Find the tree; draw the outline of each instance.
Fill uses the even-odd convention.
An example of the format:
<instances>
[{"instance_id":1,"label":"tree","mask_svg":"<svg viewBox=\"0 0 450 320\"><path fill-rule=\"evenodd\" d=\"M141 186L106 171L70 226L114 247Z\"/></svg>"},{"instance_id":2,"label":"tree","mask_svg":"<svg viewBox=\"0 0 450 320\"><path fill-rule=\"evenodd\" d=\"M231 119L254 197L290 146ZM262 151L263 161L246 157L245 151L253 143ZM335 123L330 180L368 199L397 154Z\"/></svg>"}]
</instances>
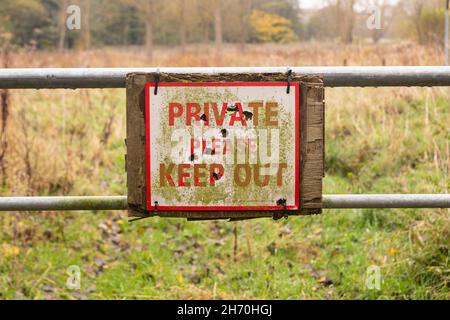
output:
<instances>
[{"instance_id":1,"label":"tree","mask_svg":"<svg viewBox=\"0 0 450 320\"><path fill-rule=\"evenodd\" d=\"M445 14L445 9L441 7L428 7L424 9L420 18L421 29L423 33L422 43L435 43L444 46L444 36Z\"/></svg>"},{"instance_id":2,"label":"tree","mask_svg":"<svg viewBox=\"0 0 450 320\"><path fill-rule=\"evenodd\" d=\"M401 5L404 9L406 13L410 18L410 21L414 27L419 43L424 43L425 37L424 39L424 34L422 30L422 26L420 22L421 17L424 6L424 2L421 0L410 0L406 1L402 1Z\"/></svg>"},{"instance_id":3,"label":"tree","mask_svg":"<svg viewBox=\"0 0 450 320\"><path fill-rule=\"evenodd\" d=\"M248 25L249 27L248 21L251 10L252 4L252 0L242 0L238 2L241 4L240 11L241 17L240 21L241 25L241 32L239 41L241 46L242 49L244 45L248 40L249 32L249 30Z\"/></svg>"},{"instance_id":4,"label":"tree","mask_svg":"<svg viewBox=\"0 0 450 320\"><path fill-rule=\"evenodd\" d=\"M146 0L147 4L145 8L145 42L146 52L149 58L152 59L153 57L153 20L155 16L154 5L153 1L147 1Z\"/></svg>"},{"instance_id":5,"label":"tree","mask_svg":"<svg viewBox=\"0 0 450 320\"><path fill-rule=\"evenodd\" d=\"M83 4L84 10L82 14L83 20L82 32L83 36L83 45L84 49L90 49L91 45L91 30L90 26L91 6L91 0L85 0Z\"/></svg>"},{"instance_id":6,"label":"tree","mask_svg":"<svg viewBox=\"0 0 450 320\"><path fill-rule=\"evenodd\" d=\"M337 15L336 20L340 21L341 31L341 40L345 43L353 43L353 33L355 22L355 17L354 8L355 0L338 0L336 9Z\"/></svg>"},{"instance_id":7,"label":"tree","mask_svg":"<svg viewBox=\"0 0 450 320\"><path fill-rule=\"evenodd\" d=\"M291 42L296 40L296 36L293 31L291 22L287 19L274 14L269 13L257 10L254 10L251 15L249 20L252 27L254 35L253 34L254 39L258 42L277 42L284 43Z\"/></svg>"},{"instance_id":8,"label":"tree","mask_svg":"<svg viewBox=\"0 0 450 320\"><path fill-rule=\"evenodd\" d=\"M66 22L66 9L68 5L68 0L61 0L60 3L58 25L59 33L58 48L60 52L64 49L66 37L66 29L67 31Z\"/></svg>"},{"instance_id":9,"label":"tree","mask_svg":"<svg viewBox=\"0 0 450 320\"><path fill-rule=\"evenodd\" d=\"M222 28L222 20L221 3L219 0L215 0L214 3L214 22L215 40L215 44L217 52L221 52L222 48L223 41Z\"/></svg>"},{"instance_id":10,"label":"tree","mask_svg":"<svg viewBox=\"0 0 450 320\"><path fill-rule=\"evenodd\" d=\"M299 17L299 0L253 0L253 7L255 10L259 10L273 14L284 18L289 20L291 24L292 29L296 35L300 35L300 29L301 27Z\"/></svg>"},{"instance_id":11,"label":"tree","mask_svg":"<svg viewBox=\"0 0 450 320\"><path fill-rule=\"evenodd\" d=\"M54 45L54 38L53 38L51 13L45 6L43 1L37 0L23 0L19 1L7 0L2 0L2 3L0 7L0 13L6 20L3 25L8 33L9 32L13 35L12 39L12 43L21 46L44 47Z\"/></svg>"},{"instance_id":12,"label":"tree","mask_svg":"<svg viewBox=\"0 0 450 320\"><path fill-rule=\"evenodd\" d=\"M444 10L442 1L434 0L425 1L421 0L410 0L408 1L402 1L400 5L401 5L404 11L409 18L409 23L414 31L414 35L418 42L423 45L433 43L443 44L444 28Z\"/></svg>"},{"instance_id":13,"label":"tree","mask_svg":"<svg viewBox=\"0 0 450 320\"><path fill-rule=\"evenodd\" d=\"M187 27L186 20L187 2L184 0L180 0L180 2L181 2L179 6L180 10L180 25L179 29L180 35L179 34L180 40L180 42L181 50L184 54L186 50L187 38Z\"/></svg>"}]
</instances>

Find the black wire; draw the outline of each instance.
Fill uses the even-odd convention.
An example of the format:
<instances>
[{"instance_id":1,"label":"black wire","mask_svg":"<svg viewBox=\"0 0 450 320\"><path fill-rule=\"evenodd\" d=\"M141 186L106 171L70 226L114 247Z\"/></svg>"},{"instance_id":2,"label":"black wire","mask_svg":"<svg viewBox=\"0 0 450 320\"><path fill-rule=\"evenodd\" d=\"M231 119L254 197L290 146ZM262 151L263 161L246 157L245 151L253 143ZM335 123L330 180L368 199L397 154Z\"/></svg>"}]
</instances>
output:
<instances>
[{"instance_id":1,"label":"black wire","mask_svg":"<svg viewBox=\"0 0 450 320\"><path fill-rule=\"evenodd\" d=\"M157 95L158 88L159 78L160 77L158 72L155 76L155 84L154 91L154 95Z\"/></svg>"},{"instance_id":2,"label":"black wire","mask_svg":"<svg viewBox=\"0 0 450 320\"><path fill-rule=\"evenodd\" d=\"M286 93L289 94L290 92L291 79L292 75L292 69L289 69L287 73L288 78L287 79L287 88Z\"/></svg>"}]
</instances>

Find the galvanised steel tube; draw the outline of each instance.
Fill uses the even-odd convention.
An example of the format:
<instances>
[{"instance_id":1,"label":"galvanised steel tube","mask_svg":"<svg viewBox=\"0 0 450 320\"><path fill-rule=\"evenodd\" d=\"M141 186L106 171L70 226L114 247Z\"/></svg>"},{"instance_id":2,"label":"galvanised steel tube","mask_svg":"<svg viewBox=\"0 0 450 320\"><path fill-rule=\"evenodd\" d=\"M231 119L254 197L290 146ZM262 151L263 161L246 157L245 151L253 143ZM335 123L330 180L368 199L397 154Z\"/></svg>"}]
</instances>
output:
<instances>
[{"instance_id":1,"label":"galvanised steel tube","mask_svg":"<svg viewBox=\"0 0 450 320\"><path fill-rule=\"evenodd\" d=\"M53 197L0 197L0 211L59 211L82 210L123 210L127 209L127 196L55 196Z\"/></svg>"},{"instance_id":2,"label":"galvanised steel tube","mask_svg":"<svg viewBox=\"0 0 450 320\"><path fill-rule=\"evenodd\" d=\"M0 197L0 211L59 211L82 210L124 210L128 208L126 196L71 196L67 197ZM450 208L450 194L362 194L360 195L323 195L323 207L326 208L430 208Z\"/></svg>"},{"instance_id":3,"label":"galvanised steel tube","mask_svg":"<svg viewBox=\"0 0 450 320\"><path fill-rule=\"evenodd\" d=\"M207 73L211 74L224 73L264 73L285 72L289 69L296 73L307 75L323 75L325 87L370 87L393 86L450 86L450 67L438 66L399 66L397 67L264 67L204 67L182 68L42 68L0 69L0 88L14 89L35 88L33 89L52 88L124 88L126 74L133 72L195 73Z\"/></svg>"},{"instance_id":4,"label":"galvanised steel tube","mask_svg":"<svg viewBox=\"0 0 450 320\"><path fill-rule=\"evenodd\" d=\"M323 195L323 207L326 208L450 208L450 194L356 194L350 195Z\"/></svg>"}]
</instances>

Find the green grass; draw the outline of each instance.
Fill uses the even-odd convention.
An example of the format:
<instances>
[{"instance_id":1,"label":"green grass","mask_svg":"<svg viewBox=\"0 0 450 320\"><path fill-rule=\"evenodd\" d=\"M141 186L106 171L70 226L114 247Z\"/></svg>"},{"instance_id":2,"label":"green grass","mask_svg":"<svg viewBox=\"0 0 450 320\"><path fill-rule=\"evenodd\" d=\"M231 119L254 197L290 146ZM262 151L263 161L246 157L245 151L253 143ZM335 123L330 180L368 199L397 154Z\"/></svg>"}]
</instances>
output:
<instances>
[{"instance_id":1,"label":"green grass","mask_svg":"<svg viewBox=\"0 0 450 320\"><path fill-rule=\"evenodd\" d=\"M0 215L0 298L51 299L115 298L190 299L200 298L317 299L450 299L450 232L449 211L444 209L422 210L406 209L366 210L324 210L323 215L291 218L277 221L266 219L241 222L188 222L184 220L155 218L129 223L125 212L29 213L8 213ZM392 91L376 96L374 91L342 90L334 89L327 92L327 124L325 193L448 193L450 103L448 92L437 91L413 93L405 89L404 94L392 99ZM124 109L117 107L115 122L109 141L104 145L100 141L112 101L124 106L124 95L119 91L94 91L86 98L86 91L71 93L30 93L26 98L37 102L28 112L34 144L31 153L40 159L32 163L32 178L21 178L23 152L20 148L12 149L10 177L1 194L125 194L124 147ZM369 290L366 285L367 268L373 264L381 268L381 290ZM73 291L67 288L67 267L77 265L81 272L81 288ZM65 114L57 113L59 102L47 106L46 101L71 102ZM23 132L17 128L12 139L23 141ZM42 110L55 111L53 119L45 115ZM41 153L53 151L51 160ZM15 110L14 119L18 121L20 110ZM237 228L237 243L234 238L233 228ZM12 104L20 102L20 96Z\"/></svg>"}]
</instances>

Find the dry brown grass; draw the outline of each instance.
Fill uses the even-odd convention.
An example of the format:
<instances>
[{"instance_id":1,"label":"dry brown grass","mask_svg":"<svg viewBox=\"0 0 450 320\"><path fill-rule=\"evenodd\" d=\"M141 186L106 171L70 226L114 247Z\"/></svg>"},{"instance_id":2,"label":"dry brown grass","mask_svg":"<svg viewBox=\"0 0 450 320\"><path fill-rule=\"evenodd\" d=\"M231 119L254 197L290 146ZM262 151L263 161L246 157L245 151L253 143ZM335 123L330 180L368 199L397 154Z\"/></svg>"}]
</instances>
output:
<instances>
[{"instance_id":1,"label":"dry brown grass","mask_svg":"<svg viewBox=\"0 0 450 320\"><path fill-rule=\"evenodd\" d=\"M144 67L155 66L166 67L213 66L303 66L382 65L394 66L399 65L440 65L444 62L442 49L429 46L419 46L411 43L368 45L346 45L330 43L326 44L318 43L299 43L287 45L247 45L243 48L236 45L225 45L223 51L219 56L213 47L208 45L195 45L189 46L183 55L178 48L157 48L152 60L148 58L144 49L140 47L118 48L104 48L87 51L45 52L20 52L14 55L10 67Z\"/></svg>"}]
</instances>

